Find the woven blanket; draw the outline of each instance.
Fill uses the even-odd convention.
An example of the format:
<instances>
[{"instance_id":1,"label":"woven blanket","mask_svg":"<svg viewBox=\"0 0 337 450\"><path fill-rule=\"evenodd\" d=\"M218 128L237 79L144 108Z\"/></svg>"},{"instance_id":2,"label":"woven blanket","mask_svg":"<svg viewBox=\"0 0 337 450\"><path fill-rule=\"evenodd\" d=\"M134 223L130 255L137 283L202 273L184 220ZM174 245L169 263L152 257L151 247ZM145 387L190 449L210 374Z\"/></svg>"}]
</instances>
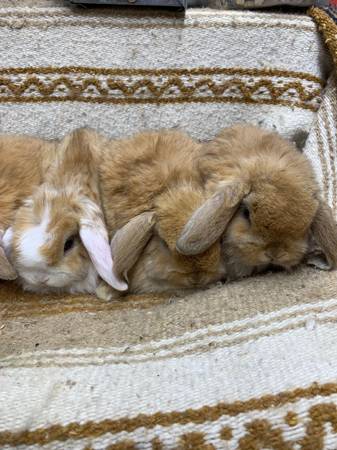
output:
<instances>
[{"instance_id":1,"label":"woven blanket","mask_svg":"<svg viewBox=\"0 0 337 450\"><path fill-rule=\"evenodd\" d=\"M209 10L190 10L184 17L176 13L158 13L154 17L143 11L133 13L107 10L78 10L57 6L60 2L39 0L36 7L0 7L0 37L3 49L0 65L0 131L5 132L18 132L38 134L45 137L57 137L79 126L93 126L113 137L123 136L144 128L180 127L191 133L196 138L209 139L221 128L235 122L246 121L277 130L300 144L304 141L319 105L321 92L330 70L330 61L312 20L304 16L229 12Z\"/></svg>"},{"instance_id":2,"label":"woven blanket","mask_svg":"<svg viewBox=\"0 0 337 450\"><path fill-rule=\"evenodd\" d=\"M290 274L274 273L176 296L133 296L119 302L104 303L91 296L47 297L25 293L10 283L0 284L0 449L161 450L337 450L337 274L303 267ZM335 87L331 74L331 60L312 19L305 16L199 10L188 11L185 18L175 13L152 14L143 11L69 10L58 0L31 0L24 2L2 0L0 10L0 38L2 46L0 65L0 132L30 132L47 137L60 136L79 126L90 125L111 136L121 136L144 128L179 127L204 140L213 137L222 127L241 121L264 125L297 142L312 160L323 190L330 203L335 207L336 191Z\"/></svg>"}]
</instances>

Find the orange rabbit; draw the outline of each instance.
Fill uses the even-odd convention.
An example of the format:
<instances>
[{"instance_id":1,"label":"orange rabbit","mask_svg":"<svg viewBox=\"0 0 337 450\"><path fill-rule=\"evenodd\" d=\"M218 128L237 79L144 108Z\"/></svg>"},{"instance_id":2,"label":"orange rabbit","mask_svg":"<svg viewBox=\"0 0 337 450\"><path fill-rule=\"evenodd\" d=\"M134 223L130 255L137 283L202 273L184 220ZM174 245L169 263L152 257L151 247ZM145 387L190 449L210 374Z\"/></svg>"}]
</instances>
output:
<instances>
[{"instance_id":1,"label":"orange rabbit","mask_svg":"<svg viewBox=\"0 0 337 450\"><path fill-rule=\"evenodd\" d=\"M304 258L321 267L322 258L326 258L326 267L335 267L337 262L337 229L330 210L320 197L320 192L310 162L293 145L276 134L251 126L238 125L224 130L210 144L205 144L198 160L198 171L202 177L205 189L214 195L196 211L178 239L177 247L182 254L189 255L199 253L222 236L223 259L225 263L227 278L236 279L264 269L272 265L288 269L299 264ZM315 246L316 257L320 253L320 263L311 252ZM224 202L214 200L219 197L224 198Z\"/></svg>"}]
</instances>

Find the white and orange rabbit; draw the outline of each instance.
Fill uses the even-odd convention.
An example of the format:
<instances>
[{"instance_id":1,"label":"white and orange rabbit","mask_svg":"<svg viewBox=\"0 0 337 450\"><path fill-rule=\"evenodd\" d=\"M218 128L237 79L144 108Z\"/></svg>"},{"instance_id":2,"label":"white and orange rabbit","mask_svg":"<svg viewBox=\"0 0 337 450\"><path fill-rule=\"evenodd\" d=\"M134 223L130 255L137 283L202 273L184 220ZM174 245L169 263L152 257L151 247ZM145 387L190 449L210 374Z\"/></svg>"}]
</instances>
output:
<instances>
[{"instance_id":1,"label":"white and orange rabbit","mask_svg":"<svg viewBox=\"0 0 337 450\"><path fill-rule=\"evenodd\" d=\"M40 161L37 170L33 163L31 169L37 171L35 179L41 183L34 189L24 190L27 198L22 195L20 206L7 225L12 224L5 233L3 238L7 255L19 275L19 280L25 289L40 292L95 292L99 276L116 289L124 290L127 286L125 282L119 280L114 276L113 265L108 237L101 206L98 181L97 156L90 145L89 131L82 129L75 131L56 144L42 143L44 153L39 155ZM49 153L49 145L53 145L53 152ZM21 153L16 157L20 161ZM2 212L0 204L0 216Z\"/></svg>"}]
</instances>

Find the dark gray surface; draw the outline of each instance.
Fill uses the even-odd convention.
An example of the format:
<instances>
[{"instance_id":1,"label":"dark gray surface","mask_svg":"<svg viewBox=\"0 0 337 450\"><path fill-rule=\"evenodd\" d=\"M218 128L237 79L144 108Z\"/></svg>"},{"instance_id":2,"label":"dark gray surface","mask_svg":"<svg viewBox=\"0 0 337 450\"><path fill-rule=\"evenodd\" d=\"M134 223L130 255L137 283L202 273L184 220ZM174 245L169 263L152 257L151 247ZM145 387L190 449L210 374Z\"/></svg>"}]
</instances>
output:
<instances>
[{"instance_id":1,"label":"dark gray surface","mask_svg":"<svg viewBox=\"0 0 337 450\"><path fill-rule=\"evenodd\" d=\"M91 6L114 6L118 5L141 6L145 6L158 7L171 8L186 9L188 0L69 0L70 3L74 5ZM203 2L204 0L191 0L194 2L199 1ZM202 4L200 2L200 7ZM195 4L192 6L196 6Z\"/></svg>"}]
</instances>

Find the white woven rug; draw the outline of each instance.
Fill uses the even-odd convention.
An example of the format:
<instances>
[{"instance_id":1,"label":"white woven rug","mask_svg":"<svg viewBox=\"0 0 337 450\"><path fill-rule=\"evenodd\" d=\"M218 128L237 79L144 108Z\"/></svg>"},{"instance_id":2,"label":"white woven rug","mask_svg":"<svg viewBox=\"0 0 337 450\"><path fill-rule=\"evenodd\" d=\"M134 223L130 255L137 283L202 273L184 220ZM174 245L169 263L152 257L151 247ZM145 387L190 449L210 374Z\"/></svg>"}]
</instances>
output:
<instances>
[{"instance_id":1,"label":"white woven rug","mask_svg":"<svg viewBox=\"0 0 337 450\"><path fill-rule=\"evenodd\" d=\"M28 8L0 8L0 38L3 50L0 65L1 86L0 97L0 131L33 133L48 137L55 137L70 131L77 126L91 125L112 136L122 136L143 128L182 127L198 138L210 138L222 127L241 120L276 129L288 137L303 141L319 105L319 96L329 73L330 61L312 20L304 16L262 14L246 12L203 10L189 10L184 19L176 14L163 13L158 17L149 16L142 12L132 15L86 11L72 12L67 8L49 6L52 2L35 1L39 6Z\"/></svg>"},{"instance_id":2,"label":"white woven rug","mask_svg":"<svg viewBox=\"0 0 337 450\"><path fill-rule=\"evenodd\" d=\"M163 450L310 450L337 450L337 274L301 269L292 274L271 274L178 297L152 296L129 297L126 301L107 304L90 297L44 298L26 294L9 284L2 284L0 294L0 449ZM238 121L251 122L275 129L302 145L310 132L305 150L314 163L325 194L334 207L336 199L334 134L324 136L328 129L320 124L322 114L334 108L334 87L329 87L320 108L320 96L331 71L329 59L311 19L301 16L193 10L183 19L173 14L151 17L142 12L132 15L69 11L56 0L30 0L31 7L17 7L18 1L5 0L0 8L0 39L2 46L0 65L0 131L33 133L48 137L59 136L79 126L90 125L115 137L144 128L182 127L198 138L211 138L222 127Z\"/></svg>"}]
</instances>

